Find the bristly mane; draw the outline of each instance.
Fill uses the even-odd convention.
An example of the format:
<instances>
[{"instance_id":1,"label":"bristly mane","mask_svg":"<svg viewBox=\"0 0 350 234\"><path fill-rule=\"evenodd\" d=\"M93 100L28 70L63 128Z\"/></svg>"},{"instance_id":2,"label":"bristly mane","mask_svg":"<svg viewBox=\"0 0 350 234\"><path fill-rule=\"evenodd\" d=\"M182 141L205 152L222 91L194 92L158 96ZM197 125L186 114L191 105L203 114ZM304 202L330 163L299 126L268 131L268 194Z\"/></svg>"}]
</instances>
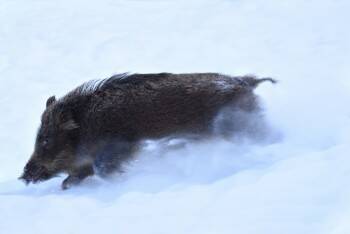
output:
<instances>
[{"instance_id":1,"label":"bristly mane","mask_svg":"<svg viewBox=\"0 0 350 234\"><path fill-rule=\"evenodd\" d=\"M116 74L108 78L102 79L93 80L86 82L73 90L63 97L62 96L62 100L66 100L70 98L70 97L83 96L91 94L106 87L108 87L109 84L113 82L121 83L125 82L126 78L130 77L132 75L129 73L119 73L121 74Z\"/></svg>"}]
</instances>

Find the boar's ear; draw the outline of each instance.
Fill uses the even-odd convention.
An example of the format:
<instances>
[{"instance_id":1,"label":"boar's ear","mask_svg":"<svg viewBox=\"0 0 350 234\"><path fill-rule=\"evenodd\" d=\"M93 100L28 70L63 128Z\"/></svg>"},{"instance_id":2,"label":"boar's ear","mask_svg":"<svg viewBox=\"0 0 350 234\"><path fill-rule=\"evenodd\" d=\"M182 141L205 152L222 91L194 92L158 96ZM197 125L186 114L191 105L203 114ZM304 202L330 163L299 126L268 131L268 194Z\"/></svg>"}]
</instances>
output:
<instances>
[{"instance_id":1,"label":"boar's ear","mask_svg":"<svg viewBox=\"0 0 350 234\"><path fill-rule=\"evenodd\" d=\"M47 99L46 106L47 107L48 107L54 103L56 102L56 97L55 96L51 96L51 97Z\"/></svg>"},{"instance_id":2,"label":"boar's ear","mask_svg":"<svg viewBox=\"0 0 350 234\"><path fill-rule=\"evenodd\" d=\"M61 128L64 130L73 130L79 128L79 125L72 119L70 119L65 122L61 124Z\"/></svg>"}]
</instances>

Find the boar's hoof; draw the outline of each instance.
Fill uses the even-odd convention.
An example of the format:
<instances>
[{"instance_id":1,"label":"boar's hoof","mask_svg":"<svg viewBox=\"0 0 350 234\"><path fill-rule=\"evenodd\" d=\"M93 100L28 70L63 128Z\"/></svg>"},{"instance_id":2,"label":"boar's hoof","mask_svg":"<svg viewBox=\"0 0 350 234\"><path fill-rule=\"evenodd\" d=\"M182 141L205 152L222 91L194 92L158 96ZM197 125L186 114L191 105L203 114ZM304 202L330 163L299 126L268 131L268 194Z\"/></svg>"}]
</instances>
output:
<instances>
[{"instance_id":1,"label":"boar's hoof","mask_svg":"<svg viewBox=\"0 0 350 234\"><path fill-rule=\"evenodd\" d=\"M62 183L61 188L64 190L66 190L72 187L73 186L80 184L82 180L81 178L74 176L68 176Z\"/></svg>"}]
</instances>

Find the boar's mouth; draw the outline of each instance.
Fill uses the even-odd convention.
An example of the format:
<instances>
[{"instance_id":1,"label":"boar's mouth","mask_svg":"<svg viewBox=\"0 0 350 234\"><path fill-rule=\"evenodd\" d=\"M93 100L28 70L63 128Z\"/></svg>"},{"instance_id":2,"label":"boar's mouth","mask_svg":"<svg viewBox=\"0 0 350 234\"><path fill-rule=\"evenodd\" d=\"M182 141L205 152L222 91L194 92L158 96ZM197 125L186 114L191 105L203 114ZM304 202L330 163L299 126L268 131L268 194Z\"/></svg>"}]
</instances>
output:
<instances>
[{"instance_id":1,"label":"boar's mouth","mask_svg":"<svg viewBox=\"0 0 350 234\"><path fill-rule=\"evenodd\" d=\"M48 169L43 166L41 166L30 162L25 166L23 174L18 178L23 181L28 185L30 183L36 183L47 180L53 177L54 176L52 172L51 174Z\"/></svg>"}]
</instances>

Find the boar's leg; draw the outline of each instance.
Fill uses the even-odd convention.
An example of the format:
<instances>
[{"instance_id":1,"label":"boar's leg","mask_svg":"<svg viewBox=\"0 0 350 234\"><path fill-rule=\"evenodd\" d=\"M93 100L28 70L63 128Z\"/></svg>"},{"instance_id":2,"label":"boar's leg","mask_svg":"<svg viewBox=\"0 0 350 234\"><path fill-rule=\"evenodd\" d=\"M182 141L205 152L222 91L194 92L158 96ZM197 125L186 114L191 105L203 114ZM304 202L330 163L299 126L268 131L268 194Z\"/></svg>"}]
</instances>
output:
<instances>
[{"instance_id":1,"label":"boar's leg","mask_svg":"<svg viewBox=\"0 0 350 234\"><path fill-rule=\"evenodd\" d=\"M136 148L136 143L134 142L119 140L113 140L115 141L110 141L102 147L99 150L97 154L94 162L94 166L98 175L102 177L106 177L116 172L122 172L121 165L127 161L132 158L132 155Z\"/></svg>"},{"instance_id":2,"label":"boar's leg","mask_svg":"<svg viewBox=\"0 0 350 234\"><path fill-rule=\"evenodd\" d=\"M72 172L69 175L62 183L62 189L64 190L68 189L73 186L76 185L80 184L85 178L94 174L93 168L91 165L87 165L76 169Z\"/></svg>"}]
</instances>

